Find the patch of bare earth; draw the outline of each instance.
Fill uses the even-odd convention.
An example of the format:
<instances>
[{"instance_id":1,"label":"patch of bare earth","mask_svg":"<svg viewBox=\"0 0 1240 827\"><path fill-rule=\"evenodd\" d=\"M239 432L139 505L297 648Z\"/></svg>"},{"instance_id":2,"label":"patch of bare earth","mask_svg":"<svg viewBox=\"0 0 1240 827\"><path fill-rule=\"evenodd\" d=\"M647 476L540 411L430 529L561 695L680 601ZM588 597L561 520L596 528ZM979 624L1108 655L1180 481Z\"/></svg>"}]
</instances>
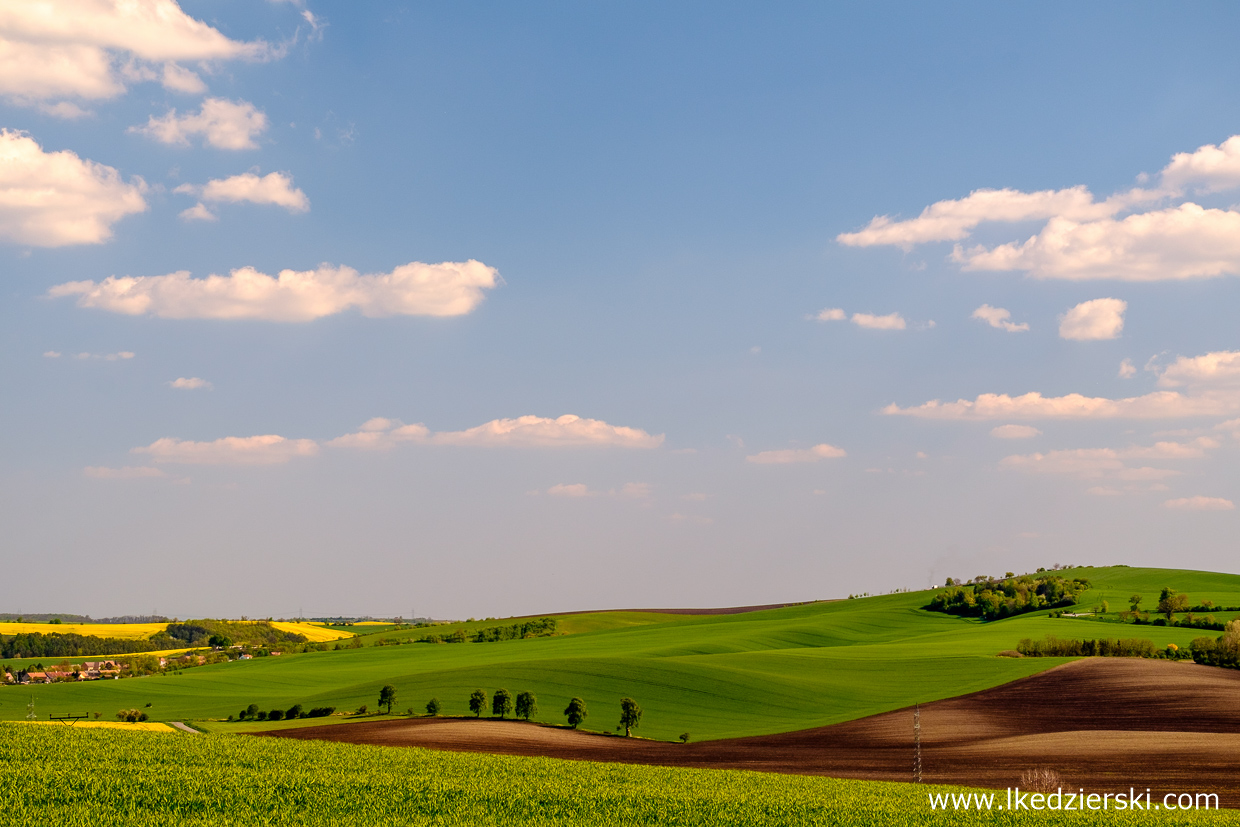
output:
<instances>
[{"instance_id":1,"label":"patch of bare earth","mask_svg":"<svg viewBox=\"0 0 1240 827\"><path fill-rule=\"evenodd\" d=\"M921 706L922 779L929 783L953 783L1002 789L1018 784L1023 773L1043 769L1058 773L1066 788L1102 792L1152 789L1156 797L1165 792L1217 792L1224 806L1240 807L1240 672L1166 661L1097 658L1078 661L1032 677L970 695ZM370 744L705 768L723 768L881 780L911 781L913 766L913 710L907 709L831 726L781 734L683 744L628 739L510 721L415 718L406 720L348 724L263 733L272 736Z\"/></svg>"}]
</instances>

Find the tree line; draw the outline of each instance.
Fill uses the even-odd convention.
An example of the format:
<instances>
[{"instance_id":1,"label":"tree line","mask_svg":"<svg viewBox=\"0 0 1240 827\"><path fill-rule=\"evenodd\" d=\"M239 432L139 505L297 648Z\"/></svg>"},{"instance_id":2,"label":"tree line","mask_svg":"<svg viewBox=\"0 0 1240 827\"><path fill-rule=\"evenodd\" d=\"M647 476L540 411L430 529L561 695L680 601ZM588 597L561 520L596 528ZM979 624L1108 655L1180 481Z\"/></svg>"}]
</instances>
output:
<instances>
[{"instance_id":1,"label":"tree line","mask_svg":"<svg viewBox=\"0 0 1240 827\"><path fill-rule=\"evenodd\" d=\"M503 626L486 627L470 632L460 629L448 635L431 634L419 638L414 642L425 643L455 643L474 642L478 643L502 641L554 635L558 624L556 619L551 617L543 617L520 623Z\"/></svg>"},{"instance_id":2,"label":"tree line","mask_svg":"<svg viewBox=\"0 0 1240 827\"><path fill-rule=\"evenodd\" d=\"M1070 579L1044 571L1037 574L1017 576L1010 572L1001 580L982 575L964 584L949 577L944 590L935 594L925 609L969 617L980 617L988 621L1042 609L1072 606L1083 592L1090 588L1089 580L1082 578Z\"/></svg>"}]
</instances>

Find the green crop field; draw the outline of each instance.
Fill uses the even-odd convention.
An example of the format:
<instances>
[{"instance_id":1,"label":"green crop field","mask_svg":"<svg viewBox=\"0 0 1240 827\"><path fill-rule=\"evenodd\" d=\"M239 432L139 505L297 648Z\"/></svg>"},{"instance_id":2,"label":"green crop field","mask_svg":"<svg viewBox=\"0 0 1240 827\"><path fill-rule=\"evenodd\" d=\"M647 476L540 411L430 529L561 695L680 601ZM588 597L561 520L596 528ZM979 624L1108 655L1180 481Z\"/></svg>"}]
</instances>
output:
<instances>
[{"instance_id":1,"label":"green crop field","mask_svg":"<svg viewBox=\"0 0 1240 827\"><path fill-rule=\"evenodd\" d=\"M914 825L1208 825L1231 823L1232 812L1019 813L931 808L929 795L970 792L957 788L724 771L682 769L381 748L224 735L157 734L0 724L0 779L6 794L0 824L117 825L422 825L735 825L836 825L866 827Z\"/></svg>"},{"instance_id":2,"label":"green crop field","mask_svg":"<svg viewBox=\"0 0 1240 827\"><path fill-rule=\"evenodd\" d=\"M706 616L600 612L557 618L563 635L490 643L373 645L423 634L423 630L380 628L363 648L309 653L202 667L177 673L113 681L0 688L0 719L22 719L32 695L38 715L99 712L111 717L120 708L142 708L155 720L224 719L254 702L262 709L327 706L349 711L367 703L373 712L381 685L397 687L396 710L421 710L430 696L439 697L445 714L467 715L467 698L475 688L535 692L540 704L539 720L560 722L569 697L584 697L591 712L584 728L610 731L617 724L619 698L633 696L645 710L638 735L669 740L686 731L696 740L787 731L828 724L988 688L1047 669L1064 661L1050 658L1015 659L995 657L1025 637L1136 637L1183 646L1204 632L1183 628L1106 624L1087 619L1049 618L1047 610L987 623L922 610L932 591L807 604L747 614ZM1112 567L1068 571L1095 583L1079 602L1085 608L1106 599L1117 612L1136 591L1152 609L1163 585L1187 592L1195 604L1207 598L1221 605L1240 605L1240 576L1185 571ZM255 728L252 724L219 724L213 730ZM504 619L467 624L474 629L504 624Z\"/></svg>"}]
</instances>

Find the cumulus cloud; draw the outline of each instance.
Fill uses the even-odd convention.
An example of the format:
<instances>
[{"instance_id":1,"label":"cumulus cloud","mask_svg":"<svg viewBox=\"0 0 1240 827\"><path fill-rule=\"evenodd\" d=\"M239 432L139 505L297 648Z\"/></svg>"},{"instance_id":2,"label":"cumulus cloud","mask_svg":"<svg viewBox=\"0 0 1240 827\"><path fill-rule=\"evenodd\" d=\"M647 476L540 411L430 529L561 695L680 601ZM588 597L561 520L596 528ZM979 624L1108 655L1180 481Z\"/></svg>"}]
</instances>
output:
<instances>
[{"instance_id":1,"label":"cumulus cloud","mask_svg":"<svg viewBox=\"0 0 1240 827\"><path fill-rule=\"evenodd\" d=\"M1118 372L1118 377L1126 379L1131 378L1136 375L1137 370L1131 360L1126 358L1121 363Z\"/></svg>"},{"instance_id":2,"label":"cumulus cloud","mask_svg":"<svg viewBox=\"0 0 1240 827\"><path fill-rule=\"evenodd\" d=\"M839 308L826 308L816 314L815 319L819 321L839 321L847 319L847 315L843 309Z\"/></svg>"},{"instance_id":3,"label":"cumulus cloud","mask_svg":"<svg viewBox=\"0 0 1240 827\"><path fill-rule=\"evenodd\" d=\"M159 468L144 466L128 466L116 468L91 466L83 469L83 475L89 478L98 479L123 480L159 478L163 478L168 475Z\"/></svg>"},{"instance_id":4,"label":"cumulus cloud","mask_svg":"<svg viewBox=\"0 0 1240 827\"><path fill-rule=\"evenodd\" d=\"M227 437L208 442L185 441L174 438L162 438L147 446L133 449L132 453L149 455L155 462L204 465L268 465L281 464L296 458L309 457L318 454L319 447L315 441L307 439L289 439L276 435L259 435L248 437Z\"/></svg>"},{"instance_id":5,"label":"cumulus cloud","mask_svg":"<svg viewBox=\"0 0 1240 827\"><path fill-rule=\"evenodd\" d=\"M757 464L785 464L817 462L823 459L843 457L847 455L846 450L824 443L805 449L794 449L776 450L760 452L746 457L746 461Z\"/></svg>"},{"instance_id":6,"label":"cumulus cloud","mask_svg":"<svg viewBox=\"0 0 1240 827\"><path fill-rule=\"evenodd\" d=\"M1233 502L1227 499L1218 497L1208 497L1199 495L1185 498L1170 499L1164 502L1164 507L1175 510L1200 511L1229 511L1234 510L1235 506Z\"/></svg>"},{"instance_id":7,"label":"cumulus cloud","mask_svg":"<svg viewBox=\"0 0 1240 827\"><path fill-rule=\"evenodd\" d=\"M261 177L254 173L246 173L223 179L212 179L205 186L182 185L177 187L174 192L195 194L205 202L249 203L280 206L291 212L307 212L310 208L309 199L302 190L294 187L291 176L277 171ZM197 206L205 209L201 203Z\"/></svg>"},{"instance_id":8,"label":"cumulus cloud","mask_svg":"<svg viewBox=\"0 0 1240 827\"><path fill-rule=\"evenodd\" d=\"M50 247L101 243L111 238L113 225L127 215L146 211L145 182L135 177L126 183L116 169L82 158L68 150L46 152L27 133L0 129L0 238L23 245Z\"/></svg>"},{"instance_id":9,"label":"cumulus cloud","mask_svg":"<svg viewBox=\"0 0 1240 827\"><path fill-rule=\"evenodd\" d=\"M1205 278L1240 273L1240 212L1234 209L1211 209L1184 199L1188 192L1215 192L1240 186L1240 135L1216 145L1206 145L1193 152L1176 154L1158 176L1157 185L1149 189L1135 188L1098 201L1084 186L1028 193L1008 189L975 191L965 198L938 202L926 208L918 217L902 221L879 215L860 231L838 235L838 242L851 246L893 245L908 249L919 243L955 241L952 258L966 270L1019 271L1035 277L1078 280L1103 278L1136 281ZM982 222L1016 222L1044 221L1043 227L1023 241L1013 241L992 247L963 243ZM1181 200L1171 205L1156 205L1169 200Z\"/></svg>"},{"instance_id":10,"label":"cumulus cloud","mask_svg":"<svg viewBox=\"0 0 1240 827\"><path fill-rule=\"evenodd\" d=\"M1114 399L1073 394L1057 397L1046 397L1036 392L1015 396L1004 394L981 394L974 400L960 399L954 402L931 401L903 409L894 403L882 409L882 414L946 420L1043 419L1077 420L1092 419L1164 419L1201 416L1228 416L1240 411L1240 394L1233 392L1208 392L1192 395L1169 391L1160 391L1136 397Z\"/></svg>"},{"instance_id":11,"label":"cumulus cloud","mask_svg":"<svg viewBox=\"0 0 1240 827\"><path fill-rule=\"evenodd\" d=\"M210 209L200 202L193 206L182 211L179 216L182 220L191 221L207 221L212 222L218 220L218 216L213 213Z\"/></svg>"},{"instance_id":12,"label":"cumulus cloud","mask_svg":"<svg viewBox=\"0 0 1240 827\"><path fill-rule=\"evenodd\" d=\"M1123 329L1124 321L1123 316L1128 304L1122 300L1111 298L1102 298L1081 303L1072 308L1060 317L1059 334L1061 338L1078 341L1115 339L1119 337Z\"/></svg>"},{"instance_id":13,"label":"cumulus cloud","mask_svg":"<svg viewBox=\"0 0 1240 827\"><path fill-rule=\"evenodd\" d=\"M993 428L990 432L991 437L1003 439L1027 439L1042 435L1043 432L1035 427L1027 425L1008 424Z\"/></svg>"},{"instance_id":14,"label":"cumulus cloud","mask_svg":"<svg viewBox=\"0 0 1240 827\"><path fill-rule=\"evenodd\" d=\"M48 358L60 358L62 354L57 351L50 350L43 353L43 357Z\"/></svg>"},{"instance_id":15,"label":"cumulus cloud","mask_svg":"<svg viewBox=\"0 0 1240 827\"><path fill-rule=\"evenodd\" d=\"M1160 371L1159 385L1163 387L1206 386L1210 385L1227 387L1240 385L1240 351L1217 351L1194 357L1178 357L1175 362Z\"/></svg>"},{"instance_id":16,"label":"cumulus cloud","mask_svg":"<svg viewBox=\"0 0 1240 827\"><path fill-rule=\"evenodd\" d=\"M231 40L214 28L186 14L174 0L59 0L51 2L0 2L0 94L21 105L61 98L97 100L111 98L125 92L126 81L159 80L172 91L199 93L206 88L195 74L177 64L182 61L259 60L274 56L275 52L263 41L245 43Z\"/></svg>"},{"instance_id":17,"label":"cumulus cloud","mask_svg":"<svg viewBox=\"0 0 1240 827\"><path fill-rule=\"evenodd\" d=\"M1024 332L1029 330L1029 323L1012 323L1010 310L994 307L984 304L971 313L971 318L984 321L991 327L1004 330L1008 332Z\"/></svg>"},{"instance_id":18,"label":"cumulus cloud","mask_svg":"<svg viewBox=\"0 0 1240 827\"><path fill-rule=\"evenodd\" d=\"M180 377L168 383L171 388L184 390L207 389L212 389L212 384L206 380L196 377Z\"/></svg>"},{"instance_id":19,"label":"cumulus cloud","mask_svg":"<svg viewBox=\"0 0 1240 827\"><path fill-rule=\"evenodd\" d=\"M898 313L894 312L883 316L864 313L854 313L851 318L852 322L861 328L881 330L905 330L907 325L906 320Z\"/></svg>"},{"instance_id":20,"label":"cumulus cloud","mask_svg":"<svg viewBox=\"0 0 1240 827\"><path fill-rule=\"evenodd\" d=\"M201 135L207 145L222 149L233 150L256 149L258 145L255 139L265 131L268 125L266 115L248 101L231 101L219 98L208 98L203 103L199 111L178 116L176 109L171 109L162 117L151 116L145 126L133 126L128 131L146 135L161 143L185 146L190 145L190 138Z\"/></svg>"},{"instance_id":21,"label":"cumulus cloud","mask_svg":"<svg viewBox=\"0 0 1240 827\"><path fill-rule=\"evenodd\" d=\"M432 432L423 424L404 425L397 420L382 418L371 419L357 432L333 439L326 444L333 447L386 449L402 443L489 447L566 447L611 446L646 449L659 447L665 439L664 435L652 435L641 429L613 425L600 420L565 415L554 419L535 416L523 416L511 419L497 419L466 430Z\"/></svg>"},{"instance_id":22,"label":"cumulus cloud","mask_svg":"<svg viewBox=\"0 0 1240 827\"><path fill-rule=\"evenodd\" d=\"M233 270L229 276L212 275L196 280L184 271L161 276L141 277L110 277L99 282L89 281L72 282L52 287L49 297L76 296L79 307L96 308L118 313L182 319L246 319L289 322L304 322L356 308L367 318L401 315L452 316L468 314L482 302L485 291L502 283L496 270L477 261L433 263L410 262L386 274L362 275L352 268L323 265L312 271L283 270L275 278L249 267Z\"/></svg>"}]
</instances>

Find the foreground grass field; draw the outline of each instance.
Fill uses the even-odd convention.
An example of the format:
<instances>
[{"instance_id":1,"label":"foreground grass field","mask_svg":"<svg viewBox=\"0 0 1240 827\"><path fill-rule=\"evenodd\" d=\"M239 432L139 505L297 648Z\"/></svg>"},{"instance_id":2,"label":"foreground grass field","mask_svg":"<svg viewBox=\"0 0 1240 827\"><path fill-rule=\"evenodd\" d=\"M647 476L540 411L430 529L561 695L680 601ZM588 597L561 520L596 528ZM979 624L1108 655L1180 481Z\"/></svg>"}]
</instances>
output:
<instances>
[{"instance_id":1,"label":"foreground grass field","mask_svg":"<svg viewBox=\"0 0 1240 827\"><path fill-rule=\"evenodd\" d=\"M262 709L327 706L350 711L365 703L374 711L381 685L397 687L396 709L421 712L429 697L439 697L446 715L468 715L467 700L474 688L535 692L541 708L537 720L563 723L562 711L572 696L584 697L590 712L585 728L610 731L617 725L619 698L633 696L645 710L638 734L670 741L686 731L696 740L789 731L830 724L1000 685L1064 662L1053 658L1008 659L995 654L1015 647L1020 638L1135 636L1186 647L1200 630L1107 624L1084 619L1050 618L1045 611L989 623L923 611L932 591L800 605L736 615L696 616L630 612L589 613L561 618L559 628L573 634L492 643L372 645L380 640L404 639L423 631L380 626L364 648L301 654L197 668L173 675L77 684L0 688L0 719L21 719L33 694L39 715L101 711L107 717L120 708L141 708L155 720L224 719L254 702ZM1120 608L1135 591L1152 608L1163 585L1187 592L1195 603L1208 598L1221 605L1240 605L1240 575L1113 567L1071 571L1092 580L1095 588L1081 597L1083 608L1104 600ZM476 621L471 627L500 625L505 621ZM217 724L223 730L243 725Z\"/></svg>"},{"instance_id":2,"label":"foreground grass field","mask_svg":"<svg viewBox=\"0 0 1240 827\"><path fill-rule=\"evenodd\" d=\"M952 788L740 772L676 769L380 748L219 735L167 735L0 724L0 781L6 793L0 824L127 825L444 825L838 825L864 827L919 825L1207 825L1232 823L1234 812L1019 813L969 810L932 810L927 796L962 791Z\"/></svg>"}]
</instances>

